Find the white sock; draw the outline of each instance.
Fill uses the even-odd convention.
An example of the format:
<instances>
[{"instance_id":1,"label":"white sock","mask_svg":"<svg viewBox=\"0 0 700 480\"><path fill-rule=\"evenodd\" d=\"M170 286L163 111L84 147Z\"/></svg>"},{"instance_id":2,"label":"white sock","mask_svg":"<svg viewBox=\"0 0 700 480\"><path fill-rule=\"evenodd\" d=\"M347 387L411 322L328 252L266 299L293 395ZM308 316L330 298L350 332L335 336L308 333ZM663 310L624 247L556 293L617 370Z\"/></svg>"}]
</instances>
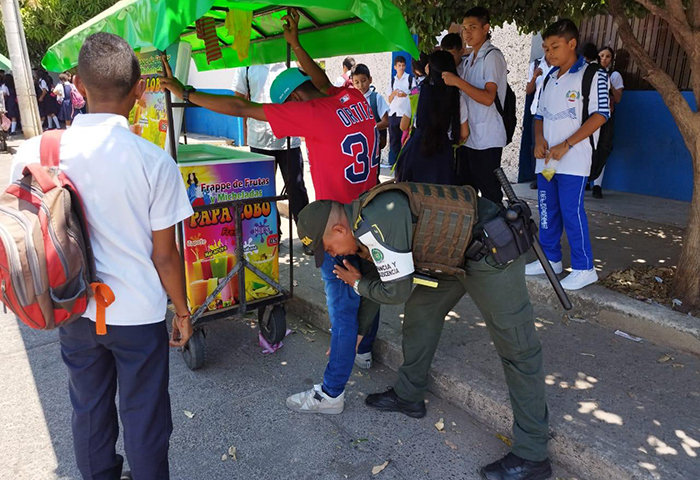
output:
<instances>
[{"instance_id":1,"label":"white sock","mask_svg":"<svg viewBox=\"0 0 700 480\"><path fill-rule=\"evenodd\" d=\"M61 127L60 123L57 117L55 116L54 115L53 120L56 126L56 128L60 129Z\"/></svg>"},{"instance_id":2,"label":"white sock","mask_svg":"<svg viewBox=\"0 0 700 480\"><path fill-rule=\"evenodd\" d=\"M16 131L17 123L16 121L12 121L11 124L11 133L15 133Z\"/></svg>"}]
</instances>

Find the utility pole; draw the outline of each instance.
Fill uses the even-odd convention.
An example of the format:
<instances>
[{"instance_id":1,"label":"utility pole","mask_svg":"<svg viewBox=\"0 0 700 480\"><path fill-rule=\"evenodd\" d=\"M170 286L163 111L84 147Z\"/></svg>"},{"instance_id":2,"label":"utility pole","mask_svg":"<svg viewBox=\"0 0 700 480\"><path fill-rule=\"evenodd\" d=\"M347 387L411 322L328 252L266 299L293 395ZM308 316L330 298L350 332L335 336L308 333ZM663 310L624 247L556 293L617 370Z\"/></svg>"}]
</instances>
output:
<instances>
[{"instance_id":1,"label":"utility pole","mask_svg":"<svg viewBox=\"0 0 700 480\"><path fill-rule=\"evenodd\" d=\"M12 64L12 71L15 81L24 137L29 138L42 134L42 128L27 47L26 40L22 24L18 0L1 0L3 19L9 53Z\"/></svg>"}]
</instances>

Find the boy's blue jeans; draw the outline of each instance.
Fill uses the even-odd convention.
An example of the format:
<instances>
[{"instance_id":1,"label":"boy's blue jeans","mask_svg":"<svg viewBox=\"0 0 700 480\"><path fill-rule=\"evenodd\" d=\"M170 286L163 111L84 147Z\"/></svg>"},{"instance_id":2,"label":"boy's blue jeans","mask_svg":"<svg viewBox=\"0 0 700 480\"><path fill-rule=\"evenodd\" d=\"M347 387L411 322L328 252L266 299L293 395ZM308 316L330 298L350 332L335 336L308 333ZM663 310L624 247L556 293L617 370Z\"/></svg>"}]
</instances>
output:
<instances>
[{"instance_id":1,"label":"boy's blue jeans","mask_svg":"<svg viewBox=\"0 0 700 480\"><path fill-rule=\"evenodd\" d=\"M593 258L587 218L584 206L584 192L588 177L562 174L556 173L549 183L541 174L537 174L538 188L538 197L540 216L540 230L539 239L545 254L551 262L558 262L562 260L561 237L565 227L571 251L571 268L577 270L588 270L593 268Z\"/></svg>"},{"instance_id":2,"label":"boy's blue jeans","mask_svg":"<svg viewBox=\"0 0 700 480\"><path fill-rule=\"evenodd\" d=\"M339 256L333 257L326 253L324 262L321 268L321 275L323 279L329 315L331 323L331 343L329 360L324 374L323 389L329 396L336 397L342 393L351 374L354 363L358 331L358 315L361 297L354 292L353 288L337 278L333 272L335 265L343 265L343 260L348 260L354 267L359 268L359 259L356 255L344 257Z\"/></svg>"}]
</instances>

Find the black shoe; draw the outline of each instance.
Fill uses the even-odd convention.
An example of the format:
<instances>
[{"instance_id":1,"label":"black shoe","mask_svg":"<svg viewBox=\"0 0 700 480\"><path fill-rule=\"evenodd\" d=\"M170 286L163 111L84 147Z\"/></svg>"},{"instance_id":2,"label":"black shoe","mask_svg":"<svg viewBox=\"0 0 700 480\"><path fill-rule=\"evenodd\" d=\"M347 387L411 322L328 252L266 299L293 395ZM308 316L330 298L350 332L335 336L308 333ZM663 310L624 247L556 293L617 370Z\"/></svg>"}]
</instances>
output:
<instances>
[{"instance_id":1,"label":"black shoe","mask_svg":"<svg viewBox=\"0 0 700 480\"><path fill-rule=\"evenodd\" d=\"M130 471L123 471L120 477L120 480L132 480L132 475Z\"/></svg>"},{"instance_id":2,"label":"black shoe","mask_svg":"<svg viewBox=\"0 0 700 480\"><path fill-rule=\"evenodd\" d=\"M480 469L479 473L482 479L487 480L545 480L551 477L552 473L551 465L548 459L541 461L531 461L523 459L512 453L510 453L503 458L489 465Z\"/></svg>"},{"instance_id":3,"label":"black shoe","mask_svg":"<svg viewBox=\"0 0 700 480\"><path fill-rule=\"evenodd\" d=\"M303 251L305 255L309 256L313 256L314 254L314 252L309 246L305 245L302 244Z\"/></svg>"},{"instance_id":4,"label":"black shoe","mask_svg":"<svg viewBox=\"0 0 700 480\"><path fill-rule=\"evenodd\" d=\"M396 394L393 387L385 392L368 395L365 401L367 405L380 411L395 412L399 412L414 418L423 418L426 414L426 409L424 401L414 403L405 401L399 398Z\"/></svg>"},{"instance_id":5,"label":"black shoe","mask_svg":"<svg viewBox=\"0 0 700 480\"><path fill-rule=\"evenodd\" d=\"M600 186L594 186L592 189L592 197L597 199L601 199L603 198L602 189Z\"/></svg>"},{"instance_id":6,"label":"black shoe","mask_svg":"<svg viewBox=\"0 0 700 480\"><path fill-rule=\"evenodd\" d=\"M536 190L538 189L538 185L537 180L535 180L531 182L529 186L531 190Z\"/></svg>"}]
</instances>

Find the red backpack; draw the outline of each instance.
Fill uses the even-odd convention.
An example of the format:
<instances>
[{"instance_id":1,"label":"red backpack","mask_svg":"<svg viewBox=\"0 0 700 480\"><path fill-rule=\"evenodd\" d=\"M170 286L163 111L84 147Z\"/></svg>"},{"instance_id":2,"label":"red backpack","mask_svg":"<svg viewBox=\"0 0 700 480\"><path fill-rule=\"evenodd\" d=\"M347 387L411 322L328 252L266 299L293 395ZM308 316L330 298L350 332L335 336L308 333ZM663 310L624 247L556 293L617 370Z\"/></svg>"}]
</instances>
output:
<instances>
[{"instance_id":1,"label":"red backpack","mask_svg":"<svg viewBox=\"0 0 700 480\"><path fill-rule=\"evenodd\" d=\"M89 238L86 219L81 199L70 181L59 169L59 152L62 129L45 133L41 136L40 155L41 163L30 164L25 169L21 179L11 184L0 197L0 288L4 305L31 328L46 330L63 326L81 317L87 309L89 299L94 295L97 303L97 334L106 334L105 310L115 299L110 287L97 281L95 262Z\"/></svg>"}]
</instances>

